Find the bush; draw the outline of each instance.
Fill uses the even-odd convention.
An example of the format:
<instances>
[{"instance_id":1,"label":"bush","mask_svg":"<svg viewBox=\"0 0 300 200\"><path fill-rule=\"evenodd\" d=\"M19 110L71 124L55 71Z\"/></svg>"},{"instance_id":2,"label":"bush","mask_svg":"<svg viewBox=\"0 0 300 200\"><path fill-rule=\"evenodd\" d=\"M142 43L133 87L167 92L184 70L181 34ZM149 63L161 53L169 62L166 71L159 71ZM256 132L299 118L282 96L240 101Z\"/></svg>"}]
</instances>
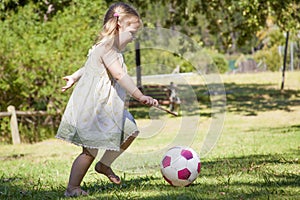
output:
<instances>
[{"instance_id":1,"label":"bush","mask_svg":"<svg viewBox=\"0 0 300 200\"><path fill-rule=\"evenodd\" d=\"M206 49L204 52L210 57L211 61L210 65L208 67L207 72L210 73L216 73L214 72L222 73L222 74L228 71L229 69L229 64L224 55L220 53L216 52L218 51Z\"/></svg>"},{"instance_id":2,"label":"bush","mask_svg":"<svg viewBox=\"0 0 300 200\"><path fill-rule=\"evenodd\" d=\"M0 28L1 35L0 40L0 81L0 111L6 111L7 105L14 105L17 110L46 110L53 113L63 110L69 97L70 91L65 94L60 92L60 88L64 83L62 77L73 72L82 66L86 59L86 55L96 36L101 27L101 22L98 17L106 11L107 6L103 1L97 2L86 0L76 0L72 1L58 1L67 5L61 5L64 9L56 7L58 11L46 21L44 21L43 14L44 10L41 6L42 2L28 1L25 4L14 9L7 9L5 15L1 15ZM36 141L40 138L51 137L55 131L48 131L56 127L51 125L50 129L42 128L43 121L29 122L23 121L20 125L23 137L27 137L29 142ZM2 124L6 121L1 119L0 132L8 131L6 125Z\"/></svg>"},{"instance_id":3,"label":"bush","mask_svg":"<svg viewBox=\"0 0 300 200\"><path fill-rule=\"evenodd\" d=\"M212 56L213 61L217 67L219 72L219 73L223 73L227 72L229 68L228 63L224 56L224 55L218 53L214 53Z\"/></svg>"},{"instance_id":4,"label":"bush","mask_svg":"<svg viewBox=\"0 0 300 200\"><path fill-rule=\"evenodd\" d=\"M273 48L268 49L264 49L256 52L253 57L256 62L263 66L268 70L273 71L278 71L282 65L281 58L278 52L278 47L276 46L271 47Z\"/></svg>"}]
</instances>

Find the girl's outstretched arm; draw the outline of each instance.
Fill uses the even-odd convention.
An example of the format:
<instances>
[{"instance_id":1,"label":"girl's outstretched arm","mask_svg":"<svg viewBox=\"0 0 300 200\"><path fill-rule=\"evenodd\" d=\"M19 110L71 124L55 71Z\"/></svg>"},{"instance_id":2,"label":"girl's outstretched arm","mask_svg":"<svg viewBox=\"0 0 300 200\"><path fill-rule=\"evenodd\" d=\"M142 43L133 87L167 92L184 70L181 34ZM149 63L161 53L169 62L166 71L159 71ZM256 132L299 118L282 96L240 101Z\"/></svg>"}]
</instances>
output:
<instances>
[{"instance_id":1,"label":"girl's outstretched arm","mask_svg":"<svg viewBox=\"0 0 300 200\"><path fill-rule=\"evenodd\" d=\"M63 81L64 80L66 81L66 85L61 88L62 92L64 92L73 86L75 82L77 82L81 77L84 71L84 67L82 67L71 75L70 75L63 77Z\"/></svg>"}]
</instances>

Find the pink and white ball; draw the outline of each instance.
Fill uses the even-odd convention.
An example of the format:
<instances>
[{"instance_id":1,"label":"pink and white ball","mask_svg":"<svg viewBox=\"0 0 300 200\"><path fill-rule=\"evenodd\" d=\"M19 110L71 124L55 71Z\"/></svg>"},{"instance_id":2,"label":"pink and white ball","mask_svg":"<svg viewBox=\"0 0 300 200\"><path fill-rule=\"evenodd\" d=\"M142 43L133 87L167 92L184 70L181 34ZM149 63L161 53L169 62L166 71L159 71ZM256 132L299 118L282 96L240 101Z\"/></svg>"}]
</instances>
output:
<instances>
[{"instance_id":1,"label":"pink and white ball","mask_svg":"<svg viewBox=\"0 0 300 200\"><path fill-rule=\"evenodd\" d=\"M175 146L168 150L164 156L161 162L161 172L165 180L170 184L174 186L181 186L181 187L190 185L193 181L195 181L199 174L201 169L201 164L200 159L196 152L192 149L188 147Z\"/></svg>"}]
</instances>

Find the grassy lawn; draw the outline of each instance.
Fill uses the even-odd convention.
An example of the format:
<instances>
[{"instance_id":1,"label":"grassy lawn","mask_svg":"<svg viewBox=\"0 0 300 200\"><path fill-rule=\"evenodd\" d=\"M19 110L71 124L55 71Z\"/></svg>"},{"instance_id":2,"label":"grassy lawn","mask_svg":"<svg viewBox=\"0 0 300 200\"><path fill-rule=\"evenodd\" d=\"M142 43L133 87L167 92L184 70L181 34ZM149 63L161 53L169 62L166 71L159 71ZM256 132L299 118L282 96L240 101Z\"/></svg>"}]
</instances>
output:
<instances>
[{"instance_id":1,"label":"grassy lawn","mask_svg":"<svg viewBox=\"0 0 300 200\"><path fill-rule=\"evenodd\" d=\"M202 79L197 76L186 77L186 80L194 90L200 107L189 114L185 113L180 117L171 117L158 111L150 111L154 115L151 119L142 119L149 114L149 108L132 108L131 111L136 114L137 123L141 130L140 136L126 152L112 165L124 181L119 187L110 183L107 178L97 174L93 169L94 164L88 172L82 185L83 189L88 190L90 195L82 199L206 199L300 199L300 193L300 87L300 71L286 74L286 90L282 92L279 91L281 78L280 73L239 74L221 76L226 90L227 103L222 133L214 149L208 154L202 155L200 151L203 144L203 140L213 124L213 118L210 100L204 95L207 89ZM0 199L64 199L63 193L68 180L69 172L73 160L80 152L80 148L62 141L52 139L36 144L0 145ZM201 155L202 169L199 177L191 186L182 188L169 186L163 179L159 170L159 164L166 147L181 143L188 144ZM193 139L186 141L184 137L175 139L182 132ZM167 84L169 80L164 78ZM149 82L154 80L144 80Z\"/></svg>"}]
</instances>

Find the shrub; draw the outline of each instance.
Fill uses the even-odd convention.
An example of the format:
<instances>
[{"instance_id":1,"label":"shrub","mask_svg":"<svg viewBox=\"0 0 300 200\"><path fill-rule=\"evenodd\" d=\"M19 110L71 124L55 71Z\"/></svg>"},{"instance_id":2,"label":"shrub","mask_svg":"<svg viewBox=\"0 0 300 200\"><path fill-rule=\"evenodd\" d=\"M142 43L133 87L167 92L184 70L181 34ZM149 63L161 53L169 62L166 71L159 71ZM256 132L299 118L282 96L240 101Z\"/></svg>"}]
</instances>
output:
<instances>
[{"instance_id":1,"label":"shrub","mask_svg":"<svg viewBox=\"0 0 300 200\"><path fill-rule=\"evenodd\" d=\"M14 105L17 110L46 110L53 113L63 110L69 97L70 92L64 94L59 91L63 84L62 77L73 72L82 66L85 60L89 48L93 43L102 23L99 19L100 15L105 12L107 5L102 1L98 2L86 0L76 0L72 1L57 1L62 3L61 7L54 7L58 10L45 22L43 17L44 7L40 5L44 2L28 1L15 9L7 9L5 15L1 15L0 28L1 35L0 40L0 111L6 111L7 105ZM53 136L54 130L56 126L49 126L49 129L41 126L47 120L39 121L35 119L31 122L20 120L20 130L23 136L27 137L27 141L32 142L44 138ZM8 132L5 120L1 120L0 131Z\"/></svg>"},{"instance_id":2,"label":"shrub","mask_svg":"<svg viewBox=\"0 0 300 200\"><path fill-rule=\"evenodd\" d=\"M214 50L205 49L204 52L204 54L209 57L210 57L211 62L208 66L207 70L207 73L213 73L217 72L220 73L224 73L228 71L229 69L229 64L224 55Z\"/></svg>"},{"instance_id":3,"label":"shrub","mask_svg":"<svg viewBox=\"0 0 300 200\"><path fill-rule=\"evenodd\" d=\"M268 49L264 49L256 52L253 57L256 62L261 64L266 67L267 70L274 71L278 71L280 68L282 64L280 55L279 55L277 46L273 46L272 48Z\"/></svg>"}]
</instances>

